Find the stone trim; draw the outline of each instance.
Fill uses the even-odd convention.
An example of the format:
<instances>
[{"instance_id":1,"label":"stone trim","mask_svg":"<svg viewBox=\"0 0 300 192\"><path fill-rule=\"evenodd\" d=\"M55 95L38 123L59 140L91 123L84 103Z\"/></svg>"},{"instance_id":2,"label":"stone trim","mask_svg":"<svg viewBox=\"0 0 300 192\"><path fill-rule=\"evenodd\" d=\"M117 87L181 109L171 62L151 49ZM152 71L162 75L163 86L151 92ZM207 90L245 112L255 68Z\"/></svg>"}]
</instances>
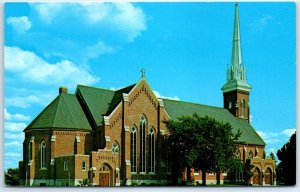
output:
<instances>
[{"instance_id":1,"label":"stone trim","mask_svg":"<svg viewBox=\"0 0 300 192\"><path fill-rule=\"evenodd\" d=\"M107 142L111 142L111 137L109 136L105 136L106 143Z\"/></svg>"},{"instance_id":2,"label":"stone trim","mask_svg":"<svg viewBox=\"0 0 300 192\"><path fill-rule=\"evenodd\" d=\"M34 142L35 136L31 136L30 141L30 142Z\"/></svg>"},{"instance_id":3,"label":"stone trim","mask_svg":"<svg viewBox=\"0 0 300 192\"><path fill-rule=\"evenodd\" d=\"M129 102L129 96L128 98L129 94L123 93L123 98L124 102Z\"/></svg>"},{"instance_id":4,"label":"stone trim","mask_svg":"<svg viewBox=\"0 0 300 192\"><path fill-rule=\"evenodd\" d=\"M131 164L130 160L125 160L126 167L127 166L131 166Z\"/></svg>"},{"instance_id":5,"label":"stone trim","mask_svg":"<svg viewBox=\"0 0 300 192\"><path fill-rule=\"evenodd\" d=\"M107 116L103 116L104 120L104 124L106 125L110 125L109 122L109 117Z\"/></svg>"},{"instance_id":6,"label":"stone trim","mask_svg":"<svg viewBox=\"0 0 300 192\"><path fill-rule=\"evenodd\" d=\"M162 99L160 98L156 99L158 100L159 104L160 107L164 107L164 104Z\"/></svg>"},{"instance_id":7,"label":"stone trim","mask_svg":"<svg viewBox=\"0 0 300 192\"><path fill-rule=\"evenodd\" d=\"M76 142L79 143L80 143L80 136L76 136Z\"/></svg>"},{"instance_id":8,"label":"stone trim","mask_svg":"<svg viewBox=\"0 0 300 192\"><path fill-rule=\"evenodd\" d=\"M130 127L125 125L124 128L125 132L130 132Z\"/></svg>"},{"instance_id":9,"label":"stone trim","mask_svg":"<svg viewBox=\"0 0 300 192\"><path fill-rule=\"evenodd\" d=\"M164 130L160 130L160 134L163 135L165 135L165 131Z\"/></svg>"},{"instance_id":10,"label":"stone trim","mask_svg":"<svg viewBox=\"0 0 300 192\"><path fill-rule=\"evenodd\" d=\"M51 138L51 142L55 142L56 140L56 135L52 135Z\"/></svg>"},{"instance_id":11,"label":"stone trim","mask_svg":"<svg viewBox=\"0 0 300 192\"><path fill-rule=\"evenodd\" d=\"M54 165L55 161L55 159L51 159L50 164L50 165Z\"/></svg>"}]
</instances>

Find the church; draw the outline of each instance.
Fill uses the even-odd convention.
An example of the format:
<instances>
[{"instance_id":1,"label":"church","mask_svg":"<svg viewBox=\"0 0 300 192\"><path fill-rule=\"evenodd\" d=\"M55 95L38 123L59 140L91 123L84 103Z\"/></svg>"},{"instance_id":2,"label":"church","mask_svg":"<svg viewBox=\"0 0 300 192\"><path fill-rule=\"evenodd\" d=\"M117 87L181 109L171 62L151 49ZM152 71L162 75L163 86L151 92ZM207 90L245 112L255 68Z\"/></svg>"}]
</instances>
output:
<instances>
[{"instance_id":1,"label":"church","mask_svg":"<svg viewBox=\"0 0 300 192\"><path fill-rule=\"evenodd\" d=\"M23 144L23 160L19 165L24 186L79 186L83 181L87 181L94 186L105 186L168 185L172 171L170 167L172 160L167 161L163 149L162 140L169 134L163 121L177 118L183 115L191 115L195 113L201 116L208 116L220 121L230 123L235 133L239 130L243 133L239 139L238 150L236 154L244 164L248 158L254 167L252 177L249 182L253 185L276 185L275 161L269 158L265 158L265 143L250 124L250 108L249 103L251 87L247 82L246 69L242 62L238 8L236 3L235 8L232 54L231 64L228 68L226 81L222 88L224 103L224 107L217 107L156 97L146 80L144 69L139 81L133 84L118 90L112 90L82 85L78 85L75 93L68 93L67 87L60 87L57 97L24 129L25 137ZM194 183L202 183L201 170L191 170L191 177ZM207 184L216 184L217 178L216 173L207 173L206 180ZM221 176L221 185L229 179L225 171ZM242 173L236 173L236 180L243 180Z\"/></svg>"}]
</instances>

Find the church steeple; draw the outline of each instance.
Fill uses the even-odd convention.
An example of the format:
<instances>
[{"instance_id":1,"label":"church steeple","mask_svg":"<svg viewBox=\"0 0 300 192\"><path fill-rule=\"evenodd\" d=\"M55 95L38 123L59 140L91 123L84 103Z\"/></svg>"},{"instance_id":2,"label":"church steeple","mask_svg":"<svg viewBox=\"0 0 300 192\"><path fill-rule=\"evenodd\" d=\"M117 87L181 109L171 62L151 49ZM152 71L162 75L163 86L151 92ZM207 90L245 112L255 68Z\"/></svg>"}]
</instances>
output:
<instances>
[{"instance_id":1,"label":"church steeple","mask_svg":"<svg viewBox=\"0 0 300 192\"><path fill-rule=\"evenodd\" d=\"M240 34L239 13L238 9L238 5L236 2L235 6L234 27L233 33L232 50L231 63L229 67L228 65L227 71L227 75L226 82L221 89L222 89L224 97L224 108L226 108L233 114L237 117L247 119L249 122L249 94L251 87L247 82L246 73L246 69L242 61L241 41Z\"/></svg>"},{"instance_id":2,"label":"church steeple","mask_svg":"<svg viewBox=\"0 0 300 192\"><path fill-rule=\"evenodd\" d=\"M225 84L222 88L222 91L225 92L231 91L237 89L242 89L246 91L250 91L251 90L251 86L247 83L246 73L246 69L242 62L241 41L240 35L239 16L238 9L238 5L236 2L235 6L234 27L233 35L232 50L231 64L227 69L227 79Z\"/></svg>"}]
</instances>

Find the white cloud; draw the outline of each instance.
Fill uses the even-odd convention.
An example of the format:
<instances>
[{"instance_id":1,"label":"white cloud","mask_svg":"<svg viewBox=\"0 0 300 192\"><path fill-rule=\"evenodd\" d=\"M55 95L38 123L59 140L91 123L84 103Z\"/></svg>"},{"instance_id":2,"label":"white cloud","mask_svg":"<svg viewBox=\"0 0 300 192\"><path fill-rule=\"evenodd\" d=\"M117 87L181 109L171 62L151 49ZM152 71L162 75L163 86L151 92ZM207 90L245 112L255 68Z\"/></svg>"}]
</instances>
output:
<instances>
[{"instance_id":1,"label":"white cloud","mask_svg":"<svg viewBox=\"0 0 300 192\"><path fill-rule=\"evenodd\" d=\"M29 30L32 26L31 22L30 21L27 16L24 16L20 17L10 17L6 19L7 24L11 26L17 33L23 33Z\"/></svg>"},{"instance_id":2,"label":"white cloud","mask_svg":"<svg viewBox=\"0 0 300 192\"><path fill-rule=\"evenodd\" d=\"M4 126L6 131L19 132L20 132L24 129L25 129L27 125L24 123L7 122L6 123L5 121Z\"/></svg>"},{"instance_id":3,"label":"white cloud","mask_svg":"<svg viewBox=\"0 0 300 192\"><path fill-rule=\"evenodd\" d=\"M255 32L259 31L260 32L264 30L269 24L278 24L278 21L276 21L275 17L271 15L263 15L260 19L256 20L248 25L250 26L248 27L251 27L252 31Z\"/></svg>"},{"instance_id":4,"label":"white cloud","mask_svg":"<svg viewBox=\"0 0 300 192\"><path fill-rule=\"evenodd\" d=\"M100 41L95 44L87 47L84 52L83 55L86 59L90 59L99 57L99 56L104 54L111 53L114 51L114 48L111 47L107 45L102 41Z\"/></svg>"},{"instance_id":5,"label":"white cloud","mask_svg":"<svg viewBox=\"0 0 300 192\"><path fill-rule=\"evenodd\" d=\"M6 105L9 106L13 106L23 108L27 108L31 106L33 104L41 104L42 99L34 95L30 95L26 96L19 96L7 98L5 100Z\"/></svg>"},{"instance_id":6,"label":"white cloud","mask_svg":"<svg viewBox=\"0 0 300 192\"><path fill-rule=\"evenodd\" d=\"M6 140L7 139L10 139L17 140L21 141L24 140L24 133L23 132L19 133L15 133L5 132L4 136Z\"/></svg>"},{"instance_id":7,"label":"white cloud","mask_svg":"<svg viewBox=\"0 0 300 192\"><path fill-rule=\"evenodd\" d=\"M21 114L11 114L6 110L8 109L4 108L4 116L5 120L11 121L12 120L22 121L26 121L30 120L30 116L28 116Z\"/></svg>"},{"instance_id":8,"label":"white cloud","mask_svg":"<svg viewBox=\"0 0 300 192\"><path fill-rule=\"evenodd\" d=\"M141 31L146 30L146 20L144 15L143 10L129 2L120 2L114 3L104 2L89 2L87 3L30 3L31 8L36 12L38 16L44 23L49 24L53 24L59 22L59 20L66 18L70 18L78 22L83 20L91 25L101 25L103 29L103 27L108 28L122 32L126 35L128 40L133 41L138 35L139 37Z\"/></svg>"},{"instance_id":9,"label":"white cloud","mask_svg":"<svg viewBox=\"0 0 300 192\"><path fill-rule=\"evenodd\" d=\"M77 66L73 63L71 61L65 60L52 64L44 60L32 52L23 50L18 47L13 47L5 46L5 69L11 72L16 73L24 79L22 80L26 80L40 84L55 85L59 86L64 85L71 87L73 87L77 84L86 84L88 85L93 84L99 81L99 78L93 76L86 70ZM30 98L34 100L39 98Z\"/></svg>"},{"instance_id":10,"label":"white cloud","mask_svg":"<svg viewBox=\"0 0 300 192\"><path fill-rule=\"evenodd\" d=\"M8 152L4 154L6 158L7 157L21 157L21 154L20 153L12 152Z\"/></svg>"},{"instance_id":11,"label":"white cloud","mask_svg":"<svg viewBox=\"0 0 300 192\"><path fill-rule=\"evenodd\" d=\"M178 96L170 97L159 95L161 94L157 91L153 91L153 92L157 98L162 98L174 100L180 100Z\"/></svg>"},{"instance_id":12,"label":"white cloud","mask_svg":"<svg viewBox=\"0 0 300 192\"><path fill-rule=\"evenodd\" d=\"M267 144L271 144L280 143L283 141L288 141L288 140L292 134L297 130L295 129L285 129L285 130L278 132L269 132L257 131L257 132Z\"/></svg>"},{"instance_id":13,"label":"white cloud","mask_svg":"<svg viewBox=\"0 0 300 192\"><path fill-rule=\"evenodd\" d=\"M295 133L296 129L287 129L283 130L280 134L282 134L288 137L290 137Z\"/></svg>"},{"instance_id":14,"label":"white cloud","mask_svg":"<svg viewBox=\"0 0 300 192\"><path fill-rule=\"evenodd\" d=\"M45 22L47 24L51 24L52 20L56 17L58 16L58 15L61 11L65 11L63 8L63 4L61 3L32 3L28 4L36 11L37 11L38 15L39 15L41 20Z\"/></svg>"},{"instance_id":15,"label":"white cloud","mask_svg":"<svg viewBox=\"0 0 300 192\"><path fill-rule=\"evenodd\" d=\"M5 142L4 146L7 147L21 147L22 146L22 142L20 141L14 141L10 142Z\"/></svg>"}]
</instances>

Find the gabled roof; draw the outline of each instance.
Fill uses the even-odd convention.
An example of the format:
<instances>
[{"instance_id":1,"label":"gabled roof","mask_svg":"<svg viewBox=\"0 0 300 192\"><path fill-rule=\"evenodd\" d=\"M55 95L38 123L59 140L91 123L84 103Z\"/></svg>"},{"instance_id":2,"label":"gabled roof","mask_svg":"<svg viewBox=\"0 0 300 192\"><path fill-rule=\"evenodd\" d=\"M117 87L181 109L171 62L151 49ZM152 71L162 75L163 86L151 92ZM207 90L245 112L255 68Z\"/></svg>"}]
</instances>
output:
<instances>
[{"instance_id":1,"label":"gabled roof","mask_svg":"<svg viewBox=\"0 0 300 192\"><path fill-rule=\"evenodd\" d=\"M92 129L83 110L80 105L78 100L74 94L69 94L61 93L26 127L24 131L35 129L47 128L58 129L62 129L66 130L67 129L84 130L91 131Z\"/></svg>"},{"instance_id":2,"label":"gabled roof","mask_svg":"<svg viewBox=\"0 0 300 192\"><path fill-rule=\"evenodd\" d=\"M122 99L122 94L124 93L128 93L132 90L131 89L136 85L134 84L127 87L120 89L116 91L105 89L91 87L80 85L77 86L76 96L77 94L81 99L89 112L92 116L94 121L97 125L101 124L103 121L103 116L106 116L110 114L121 101Z\"/></svg>"},{"instance_id":3,"label":"gabled roof","mask_svg":"<svg viewBox=\"0 0 300 192\"><path fill-rule=\"evenodd\" d=\"M230 123L233 129L233 133L237 133L238 129L243 133L239 139L240 142L245 142L243 143L248 144L265 145L265 143L250 124L246 120L239 119L234 116L226 109L222 108L203 105L175 100L163 99L164 106L166 111L171 119L176 119L181 116L186 115L192 115L195 113L202 117L208 116L216 119L217 120L225 123L226 122Z\"/></svg>"}]
</instances>

